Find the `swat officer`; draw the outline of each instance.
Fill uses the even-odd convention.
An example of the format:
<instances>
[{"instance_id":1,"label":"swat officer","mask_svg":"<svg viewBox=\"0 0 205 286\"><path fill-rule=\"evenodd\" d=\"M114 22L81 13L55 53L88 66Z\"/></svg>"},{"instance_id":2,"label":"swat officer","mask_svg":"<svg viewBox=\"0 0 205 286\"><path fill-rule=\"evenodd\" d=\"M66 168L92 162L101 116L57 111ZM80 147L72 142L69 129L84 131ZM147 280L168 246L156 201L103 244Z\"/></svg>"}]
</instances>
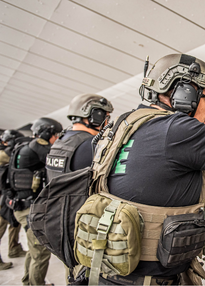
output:
<instances>
[{"instance_id":1,"label":"swat officer","mask_svg":"<svg viewBox=\"0 0 205 286\"><path fill-rule=\"evenodd\" d=\"M205 168L205 62L185 54L170 54L158 60L146 76L146 70L140 91L141 96L151 103L151 106L139 105L138 111L161 110L171 111L165 116L157 117L143 124L130 138L127 145L122 147L117 156L115 164L108 177L108 186L111 194L127 200L146 205L171 208L175 207L182 208L186 206L191 206L199 202L202 186L202 172ZM118 275L106 278L100 277L100 285L116 284L159 285L178 285L180 275L188 280L181 280L181 285L202 285L200 277L205 277L202 267L195 260L196 268L189 262L177 263L181 259L182 255L175 261L175 266L169 267L163 266L159 255L157 259L156 249L149 247L154 240L160 240L160 233L153 232L145 222L145 226L147 233L147 243L142 250L141 259L137 267L130 275L123 277ZM173 252L173 256L180 252L180 246L177 251ZM154 234L148 235L150 230Z\"/></svg>"},{"instance_id":2,"label":"swat officer","mask_svg":"<svg viewBox=\"0 0 205 286\"><path fill-rule=\"evenodd\" d=\"M106 98L96 94L81 94L74 97L69 106L67 118L73 122L72 130L66 130L64 134L55 142L51 148L50 152L47 156L46 166L47 172L47 176L49 181L53 178L63 173L74 171L90 166L92 162L93 152L91 143L94 136L98 134L99 130L103 128L108 122L110 116L109 115L113 110L112 104ZM69 269L66 269L66 280L70 273ZM80 269L76 266L75 272Z\"/></svg>"},{"instance_id":3,"label":"swat officer","mask_svg":"<svg viewBox=\"0 0 205 286\"><path fill-rule=\"evenodd\" d=\"M8 255L10 258L21 257L26 255L26 251L23 250L21 244L17 241L19 241L19 234L21 226L16 220L11 209L9 209L5 202L6 197L6 193L9 187L7 180L8 164L10 159L11 153L15 145L19 140L25 137L20 131L12 130L6 130L2 133L1 137L0 152L0 184L1 200L0 223L0 240L1 240L7 228L9 223L9 238ZM0 270L8 269L12 266L12 262L6 263L2 262L1 254L0 256Z\"/></svg>"},{"instance_id":4,"label":"swat officer","mask_svg":"<svg viewBox=\"0 0 205 286\"><path fill-rule=\"evenodd\" d=\"M82 94L76 96L71 102L69 106L67 118L71 120L73 125L72 130L68 130L55 142L51 148L50 152L47 156L46 166L48 179L50 181L54 177L59 175L62 173L66 173L84 168L90 166L92 162L92 149L91 142L94 136L94 135L98 134L99 130L104 127L107 123L109 118L109 114L113 111L113 107L111 103L105 98L99 95L93 94Z\"/></svg>"},{"instance_id":5,"label":"swat officer","mask_svg":"<svg viewBox=\"0 0 205 286\"><path fill-rule=\"evenodd\" d=\"M29 251L26 256L25 263L25 274L22 279L23 285L44 285L50 257L51 253L38 242L28 224L28 217L30 209L30 206L39 193L46 182L45 169L46 156L49 151L51 146L58 137L58 133L62 131L62 125L54 119L44 117L35 121L32 126L31 129L35 138L31 142L22 144L16 147L12 155L10 162L10 172L9 170L10 183L12 187L16 192L16 196L11 200L14 207L14 214L18 222L23 226L26 231Z\"/></svg>"}]
</instances>

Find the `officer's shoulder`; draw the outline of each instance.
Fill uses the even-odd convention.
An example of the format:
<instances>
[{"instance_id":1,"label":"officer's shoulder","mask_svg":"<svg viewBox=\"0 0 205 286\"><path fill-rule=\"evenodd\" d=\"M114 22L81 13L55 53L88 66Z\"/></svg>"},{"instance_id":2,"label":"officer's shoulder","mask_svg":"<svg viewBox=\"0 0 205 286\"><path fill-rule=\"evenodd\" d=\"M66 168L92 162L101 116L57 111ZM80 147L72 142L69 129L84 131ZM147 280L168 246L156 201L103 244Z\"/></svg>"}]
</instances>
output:
<instances>
[{"instance_id":1,"label":"officer's shoulder","mask_svg":"<svg viewBox=\"0 0 205 286\"><path fill-rule=\"evenodd\" d=\"M49 142L41 138L37 138L36 142L40 145L49 145Z\"/></svg>"}]
</instances>

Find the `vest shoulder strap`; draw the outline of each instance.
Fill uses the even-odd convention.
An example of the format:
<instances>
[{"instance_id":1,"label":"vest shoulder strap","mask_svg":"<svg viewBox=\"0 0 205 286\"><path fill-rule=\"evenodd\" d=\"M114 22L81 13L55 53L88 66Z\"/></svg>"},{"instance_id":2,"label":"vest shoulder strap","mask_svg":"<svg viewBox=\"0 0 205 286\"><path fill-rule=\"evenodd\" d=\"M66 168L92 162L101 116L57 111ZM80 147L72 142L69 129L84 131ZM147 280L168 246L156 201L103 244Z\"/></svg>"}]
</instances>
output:
<instances>
[{"instance_id":1,"label":"vest shoulder strap","mask_svg":"<svg viewBox=\"0 0 205 286\"><path fill-rule=\"evenodd\" d=\"M202 173L202 188L200 196L200 200L199 201L205 204L205 170L203 170Z\"/></svg>"}]
</instances>

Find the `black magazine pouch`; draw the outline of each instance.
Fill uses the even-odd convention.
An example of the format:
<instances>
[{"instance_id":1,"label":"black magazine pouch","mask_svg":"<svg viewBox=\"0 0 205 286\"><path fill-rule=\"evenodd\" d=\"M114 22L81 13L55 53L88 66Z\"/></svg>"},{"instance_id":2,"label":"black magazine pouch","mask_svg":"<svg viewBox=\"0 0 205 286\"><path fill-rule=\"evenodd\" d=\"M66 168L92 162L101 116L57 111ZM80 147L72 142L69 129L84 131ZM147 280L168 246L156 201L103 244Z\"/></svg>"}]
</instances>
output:
<instances>
[{"instance_id":1,"label":"black magazine pouch","mask_svg":"<svg viewBox=\"0 0 205 286\"><path fill-rule=\"evenodd\" d=\"M1 166L0 167L0 191L4 190L5 189L6 189L7 176L8 172L8 163L7 165Z\"/></svg>"},{"instance_id":2,"label":"black magazine pouch","mask_svg":"<svg viewBox=\"0 0 205 286\"><path fill-rule=\"evenodd\" d=\"M175 267L192 261L201 251L204 245L205 237L205 229L204 210L201 210L198 214L193 213L180 215L168 216L164 221L160 238L157 251L157 257L161 263L164 267L169 268Z\"/></svg>"}]
</instances>

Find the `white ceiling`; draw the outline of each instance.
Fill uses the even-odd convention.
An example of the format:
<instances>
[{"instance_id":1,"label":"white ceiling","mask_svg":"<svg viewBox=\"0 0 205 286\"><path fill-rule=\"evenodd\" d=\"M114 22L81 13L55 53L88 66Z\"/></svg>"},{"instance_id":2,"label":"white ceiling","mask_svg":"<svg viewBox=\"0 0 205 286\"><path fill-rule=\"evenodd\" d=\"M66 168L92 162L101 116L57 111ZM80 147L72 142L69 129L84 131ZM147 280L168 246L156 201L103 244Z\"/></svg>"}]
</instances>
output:
<instances>
[{"instance_id":1,"label":"white ceiling","mask_svg":"<svg viewBox=\"0 0 205 286\"><path fill-rule=\"evenodd\" d=\"M0 0L0 128L5 129L21 127L44 115L58 119L65 127L70 124L66 117L68 106L72 98L77 94L90 92L103 95L112 101L115 109L113 116L136 107L140 101L138 89L142 79L142 73L146 56L150 56L150 65L163 56L170 53L189 53L205 61L205 0L199 0L47 0Z\"/></svg>"}]
</instances>

